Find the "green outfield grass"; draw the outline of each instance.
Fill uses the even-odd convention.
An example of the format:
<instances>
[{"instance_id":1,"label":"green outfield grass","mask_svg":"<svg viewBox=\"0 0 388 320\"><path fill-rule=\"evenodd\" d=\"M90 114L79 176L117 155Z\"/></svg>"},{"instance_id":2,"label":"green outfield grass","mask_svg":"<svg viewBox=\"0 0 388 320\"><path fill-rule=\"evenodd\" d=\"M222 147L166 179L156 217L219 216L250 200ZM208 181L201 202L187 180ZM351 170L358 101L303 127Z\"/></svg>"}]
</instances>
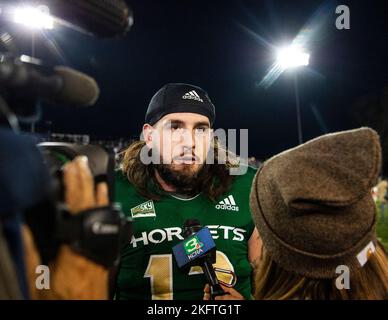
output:
<instances>
[{"instance_id":1,"label":"green outfield grass","mask_svg":"<svg viewBox=\"0 0 388 320\"><path fill-rule=\"evenodd\" d=\"M381 217L380 206L378 202L377 205L377 213L378 217L377 230L377 236L379 240L383 243L384 247L388 250L388 204L386 205L384 210L385 212L384 216L385 218L383 223Z\"/></svg>"}]
</instances>

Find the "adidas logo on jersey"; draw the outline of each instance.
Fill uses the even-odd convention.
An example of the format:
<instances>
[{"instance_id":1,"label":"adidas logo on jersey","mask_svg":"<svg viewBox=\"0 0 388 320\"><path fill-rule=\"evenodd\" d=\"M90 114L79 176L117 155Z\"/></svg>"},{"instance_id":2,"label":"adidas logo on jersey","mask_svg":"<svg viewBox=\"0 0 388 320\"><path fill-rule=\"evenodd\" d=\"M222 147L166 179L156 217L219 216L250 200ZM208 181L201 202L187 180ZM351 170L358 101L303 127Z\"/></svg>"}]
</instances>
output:
<instances>
[{"instance_id":1,"label":"adidas logo on jersey","mask_svg":"<svg viewBox=\"0 0 388 320\"><path fill-rule=\"evenodd\" d=\"M200 96L195 92L197 91L193 90L189 92L188 92L184 95L182 97L183 99L187 99L196 100L202 102L204 101L200 98Z\"/></svg>"},{"instance_id":2,"label":"adidas logo on jersey","mask_svg":"<svg viewBox=\"0 0 388 320\"><path fill-rule=\"evenodd\" d=\"M215 207L216 209L234 211L239 211L239 207L236 204L233 196L231 195L228 196L228 197L221 201Z\"/></svg>"}]
</instances>

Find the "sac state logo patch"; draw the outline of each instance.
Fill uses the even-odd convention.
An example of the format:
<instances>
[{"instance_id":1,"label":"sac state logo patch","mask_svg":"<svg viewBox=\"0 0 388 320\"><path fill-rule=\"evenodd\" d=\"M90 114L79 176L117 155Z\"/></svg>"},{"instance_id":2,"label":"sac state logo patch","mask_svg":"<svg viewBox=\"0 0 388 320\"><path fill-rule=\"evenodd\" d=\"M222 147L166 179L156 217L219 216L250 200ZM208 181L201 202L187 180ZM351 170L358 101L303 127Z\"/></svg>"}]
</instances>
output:
<instances>
[{"instance_id":1,"label":"sac state logo patch","mask_svg":"<svg viewBox=\"0 0 388 320\"><path fill-rule=\"evenodd\" d=\"M152 200L149 200L131 209L131 214L132 218L147 217L156 217L156 214L154 204Z\"/></svg>"}]
</instances>

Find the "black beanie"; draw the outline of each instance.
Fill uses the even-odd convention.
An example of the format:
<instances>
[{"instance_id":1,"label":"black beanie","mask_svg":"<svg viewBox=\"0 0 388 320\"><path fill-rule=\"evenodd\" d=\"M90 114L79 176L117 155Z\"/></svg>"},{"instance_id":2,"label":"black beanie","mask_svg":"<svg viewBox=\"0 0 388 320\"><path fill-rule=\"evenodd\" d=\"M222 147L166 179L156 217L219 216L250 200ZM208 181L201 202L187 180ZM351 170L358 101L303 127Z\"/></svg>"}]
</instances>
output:
<instances>
[{"instance_id":1,"label":"black beanie","mask_svg":"<svg viewBox=\"0 0 388 320\"><path fill-rule=\"evenodd\" d=\"M154 124L164 116L171 113L187 112L188 113L195 113L203 115L209 118L210 124L212 126L215 119L215 108L206 92L199 87L188 84L180 83L169 83L164 86L152 97L147 110L145 118L145 123Z\"/></svg>"}]
</instances>

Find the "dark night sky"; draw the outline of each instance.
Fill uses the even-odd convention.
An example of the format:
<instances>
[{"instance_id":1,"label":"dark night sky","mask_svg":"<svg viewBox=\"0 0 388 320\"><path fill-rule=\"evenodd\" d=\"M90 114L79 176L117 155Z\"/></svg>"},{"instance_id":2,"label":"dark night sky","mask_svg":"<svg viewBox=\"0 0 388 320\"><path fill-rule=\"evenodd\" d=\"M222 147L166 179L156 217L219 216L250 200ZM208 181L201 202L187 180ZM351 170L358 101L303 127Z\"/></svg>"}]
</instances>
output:
<instances>
[{"instance_id":1,"label":"dark night sky","mask_svg":"<svg viewBox=\"0 0 388 320\"><path fill-rule=\"evenodd\" d=\"M242 1L136 0L128 1L134 12L135 24L123 39L102 40L64 29L53 30L51 35L63 52L64 62L95 77L101 87L101 96L96 106L87 109L77 110L62 107L44 107L44 115L37 127L41 132L48 128L47 121L51 121L50 130L54 132L85 133L114 138L134 136L140 132L148 102L154 93L167 82L185 82L200 86L208 92L216 107L216 128L249 128L249 153L263 159L298 143L294 90L292 75L284 73L267 91L256 86L273 62L273 53L252 34L260 35L273 45L291 41L312 15L325 1L308 0L282 1L270 0ZM302 113L303 136L305 140L329 132L356 127L351 117L350 108L363 95L379 92L388 84L388 10L377 1L338 1L349 6L351 17L351 30L336 30L335 25L336 14L332 8L326 27L312 41L310 65L308 69L300 70L298 76ZM45 56L44 48L38 47L35 54Z\"/></svg>"}]
</instances>

